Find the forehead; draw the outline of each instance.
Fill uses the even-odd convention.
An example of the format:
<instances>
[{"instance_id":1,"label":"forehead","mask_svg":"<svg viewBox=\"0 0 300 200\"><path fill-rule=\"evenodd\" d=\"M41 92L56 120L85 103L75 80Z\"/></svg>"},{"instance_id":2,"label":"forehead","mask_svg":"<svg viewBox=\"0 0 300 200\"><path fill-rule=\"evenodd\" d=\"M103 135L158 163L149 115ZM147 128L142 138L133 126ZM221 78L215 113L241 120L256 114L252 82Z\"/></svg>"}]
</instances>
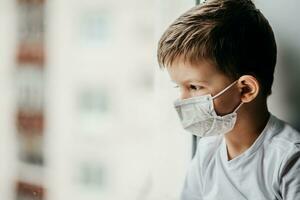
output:
<instances>
[{"instance_id":1,"label":"forehead","mask_svg":"<svg viewBox=\"0 0 300 200\"><path fill-rule=\"evenodd\" d=\"M192 81L203 81L208 82L212 80L217 76L221 74L222 74L212 62L206 61L205 60L197 62L196 64L193 64L189 62L184 61L181 59L177 60L175 60L171 65L167 67L167 70L170 76L170 77L174 82L181 83Z\"/></svg>"}]
</instances>

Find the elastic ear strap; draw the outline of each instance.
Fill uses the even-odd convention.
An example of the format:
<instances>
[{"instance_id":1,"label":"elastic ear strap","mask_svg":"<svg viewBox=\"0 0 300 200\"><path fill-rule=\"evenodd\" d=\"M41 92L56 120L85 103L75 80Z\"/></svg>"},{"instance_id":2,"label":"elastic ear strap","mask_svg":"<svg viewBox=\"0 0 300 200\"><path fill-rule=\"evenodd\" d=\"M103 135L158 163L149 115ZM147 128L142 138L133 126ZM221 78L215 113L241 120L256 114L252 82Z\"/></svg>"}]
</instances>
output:
<instances>
[{"instance_id":1,"label":"elastic ear strap","mask_svg":"<svg viewBox=\"0 0 300 200\"><path fill-rule=\"evenodd\" d=\"M237 80L235 81L225 88L220 92L213 97L211 98L214 99L218 97L228 90L230 88L236 83L237 83Z\"/></svg>"},{"instance_id":2,"label":"elastic ear strap","mask_svg":"<svg viewBox=\"0 0 300 200\"><path fill-rule=\"evenodd\" d=\"M237 110L245 103L241 102L234 111L234 113L238 111Z\"/></svg>"}]
</instances>

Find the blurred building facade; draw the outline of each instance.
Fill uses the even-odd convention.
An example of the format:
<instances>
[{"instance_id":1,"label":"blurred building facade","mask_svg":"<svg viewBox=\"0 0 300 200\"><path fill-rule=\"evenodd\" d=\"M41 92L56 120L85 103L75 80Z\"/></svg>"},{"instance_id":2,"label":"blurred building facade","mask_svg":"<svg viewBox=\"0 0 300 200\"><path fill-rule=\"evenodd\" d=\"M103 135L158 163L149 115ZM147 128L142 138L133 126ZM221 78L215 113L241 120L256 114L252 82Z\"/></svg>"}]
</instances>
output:
<instances>
[{"instance_id":1,"label":"blurred building facade","mask_svg":"<svg viewBox=\"0 0 300 200\"><path fill-rule=\"evenodd\" d=\"M168 80L155 77L161 73L156 63L156 45L159 36L167 25L184 10L194 5L194 1L144 1L130 0L125 2L69 0L46 1L42 0L23 0L9 1L1 0L2 15L1 28L1 36L5 41L1 49L5 58L1 63L2 90L6 95L0 104L3 105L1 118L7 124L2 127L5 132L0 152L3 158L1 170L1 199L34 200L51 199L131 199L177 199L189 156L190 136L183 134L178 134L180 126L169 126L177 121L171 102L170 85Z\"/></svg>"}]
</instances>

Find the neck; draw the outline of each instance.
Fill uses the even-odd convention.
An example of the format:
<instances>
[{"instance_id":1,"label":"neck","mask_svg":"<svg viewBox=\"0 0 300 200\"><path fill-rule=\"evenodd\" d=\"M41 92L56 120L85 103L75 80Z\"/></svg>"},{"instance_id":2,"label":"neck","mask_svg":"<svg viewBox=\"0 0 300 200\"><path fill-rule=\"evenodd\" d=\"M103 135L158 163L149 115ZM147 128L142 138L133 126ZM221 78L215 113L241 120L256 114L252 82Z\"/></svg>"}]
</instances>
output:
<instances>
[{"instance_id":1,"label":"neck","mask_svg":"<svg viewBox=\"0 0 300 200\"><path fill-rule=\"evenodd\" d=\"M228 159L230 160L236 157L241 154L249 148L255 141L263 130L266 125L270 115L267 108L266 102L258 104L257 102L250 104L244 104L240 109L237 114L237 120L234 129L225 135L225 139L227 147Z\"/></svg>"}]
</instances>

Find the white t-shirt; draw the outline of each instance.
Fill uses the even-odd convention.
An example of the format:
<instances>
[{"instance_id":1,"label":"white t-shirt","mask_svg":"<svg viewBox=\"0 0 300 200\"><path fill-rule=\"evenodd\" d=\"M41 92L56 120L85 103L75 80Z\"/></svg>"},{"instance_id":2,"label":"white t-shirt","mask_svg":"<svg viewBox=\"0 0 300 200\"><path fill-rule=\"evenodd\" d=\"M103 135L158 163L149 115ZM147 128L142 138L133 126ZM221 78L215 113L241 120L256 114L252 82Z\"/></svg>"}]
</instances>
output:
<instances>
[{"instance_id":1,"label":"white t-shirt","mask_svg":"<svg viewBox=\"0 0 300 200\"><path fill-rule=\"evenodd\" d=\"M265 128L250 148L240 155L232 160L228 161L227 156L227 149L224 137L220 136L213 136L200 139L198 145L196 154L192 161L187 173L181 196L181 200L276 200L300 200L300 133L284 122L271 115L269 120Z\"/></svg>"}]
</instances>

